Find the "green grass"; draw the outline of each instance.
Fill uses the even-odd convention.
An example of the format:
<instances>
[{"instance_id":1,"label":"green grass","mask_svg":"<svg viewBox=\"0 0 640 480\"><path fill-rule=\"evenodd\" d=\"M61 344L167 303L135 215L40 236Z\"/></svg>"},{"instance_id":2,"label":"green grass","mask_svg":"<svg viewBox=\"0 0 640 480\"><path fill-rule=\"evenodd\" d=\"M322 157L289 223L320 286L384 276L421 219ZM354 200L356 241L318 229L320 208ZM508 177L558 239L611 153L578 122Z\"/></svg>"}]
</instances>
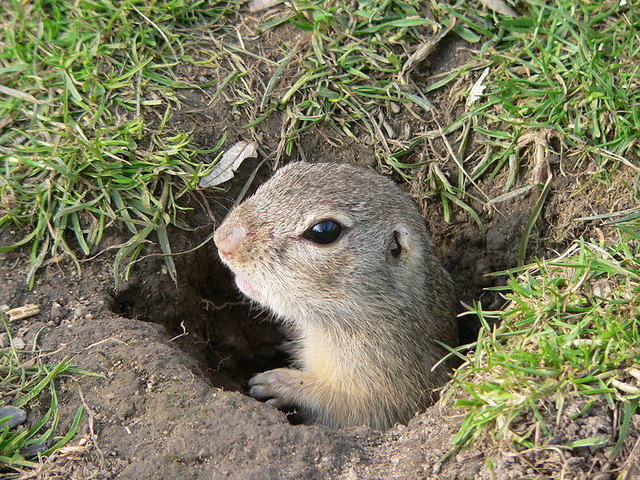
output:
<instances>
[{"instance_id":1,"label":"green grass","mask_svg":"<svg viewBox=\"0 0 640 480\"><path fill-rule=\"evenodd\" d=\"M402 70L402 60L413 45L419 45L421 35L441 28L437 23L424 17L420 2L361 2L356 10L338 2L295 2L288 21L311 36L300 61L304 73L276 98L270 108L288 106L287 114L290 124L286 134L287 143L285 153L290 153L299 134L316 124L326 122L336 131L355 139L361 132L351 130L353 125L363 126L370 137L384 140L378 120L372 117L376 109L387 108L386 102L411 102L427 110L433 107L427 99L411 93L411 89L396 78Z\"/></svg>"},{"instance_id":2,"label":"green grass","mask_svg":"<svg viewBox=\"0 0 640 480\"><path fill-rule=\"evenodd\" d=\"M563 408L570 401L581 401L586 411L591 402L603 397L619 420L619 427L611 437L582 439L583 444L608 444L612 446L610 460L616 460L628 432L624 427L637 410L640 390L640 316L640 222L629 220L623 226L618 239L611 243L594 243L583 240L577 241L561 256L555 259L539 260L534 264L515 270L507 286L502 288L509 303L503 310L488 313L477 306L470 311L481 319L482 327L478 340L464 365L459 369L447 391L447 397L466 413L460 430L454 440L455 448L460 448L488 434L521 450L552 445L556 427L567 415ZM539 412L555 412L554 418Z\"/></svg>"},{"instance_id":3,"label":"green grass","mask_svg":"<svg viewBox=\"0 0 640 480\"><path fill-rule=\"evenodd\" d=\"M640 67L635 60L640 54L640 12L633 6L621 7L618 2L534 2L527 2L527 13L518 19L501 18L496 22L473 9L459 8L460 4L442 9L459 20L462 29L472 35L485 35L489 38L481 46L482 58L490 60L492 69L488 78L484 101L480 102L459 121L472 121L478 132L484 135L493 152L486 160L474 166L471 178L477 178L485 172L495 173L508 166L509 174L505 189L511 188L523 163L518 142L524 135L533 131L548 132L566 149L567 164L577 163L588 157L604 170L615 169L620 160L638 164L638 140L640 136Z\"/></svg>"},{"instance_id":4,"label":"green grass","mask_svg":"<svg viewBox=\"0 0 640 480\"><path fill-rule=\"evenodd\" d=\"M177 224L178 201L185 192L194 188L205 167L194 159L198 151L191 146L189 134L166 131L165 125L177 103L176 90L190 86L176 79L173 70L184 56L186 33L178 31L180 26L198 23L215 31L215 24L231 7L227 2L154 2L136 1L112 2L105 0L19 2L11 0L3 2L0 35L0 162L0 227L18 226L23 236L16 244L3 247L2 252L25 244L30 246L32 269L28 279L32 286L35 272L50 259L54 261L65 256L76 260L78 251L85 255L96 254L106 228L114 224L125 225L131 238L118 248L116 268L131 265L145 243L155 236L165 254L172 253L166 232L167 226ZM154 122L145 114L151 108L164 113ZM165 256L169 271L175 278L175 269L170 256Z\"/></svg>"},{"instance_id":5,"label":"green grass","mask_svg":"<svg viewBox=\"0 0 640 480\"><path fill-rule=\"evenodd\" d=\"M18 472L38 465L37 458L25 458L23 452L30 449L46 456L56 451L68 443L75 436L85 409L80 405L65 434L60 434L60 420L56 390L56 384L61 378L74 374L93 374L79 370L65 360L53 365L45 364L37 347L23 350L16 349L9 327L2 313L0 320L9 340L9 346L0 350L0 408L9 405L21 408L27 412L27 423L13 428L0 426L0 473Z\"/></svg>"}]
</instances>

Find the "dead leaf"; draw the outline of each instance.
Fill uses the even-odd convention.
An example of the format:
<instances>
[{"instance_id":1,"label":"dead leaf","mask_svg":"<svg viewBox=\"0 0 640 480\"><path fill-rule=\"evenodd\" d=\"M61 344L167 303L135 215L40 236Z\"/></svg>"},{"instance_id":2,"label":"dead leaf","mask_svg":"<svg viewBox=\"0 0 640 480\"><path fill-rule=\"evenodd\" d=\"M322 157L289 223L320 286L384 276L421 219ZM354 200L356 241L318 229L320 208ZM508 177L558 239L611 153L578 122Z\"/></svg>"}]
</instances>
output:
<instances>
[{"instance_id":1,"label":"dead leaf","mask_svg":"<svg viewBox=\"0 0 640 480\"><path fill-rule=\"evenodd\" d=\"M257 146L255 142L240 141L226 151L220 159L214 166L210 173L200 180L199 185L202 188L210 187L219 185L233 178L235 172L246 158L255 158L257 155Z\"/></svg>"},{"instance_id":2,"label":"dead leaf","mask_svg":"<svg viewBox=\"0 0 640 480\"><path fill-rule=\"evenodd\" d=\"M601 278L597 280L592 284L592 291L595 296L605 299L609 297L613 290L613 285L607 278Z\"/></svg>"},{"instance_id":3,"label":"dead leaf","mask_svg":"<svg viewBox=\"0 0 640 480\"><path fill-rule=\"evenodd\" d=\"M406 75L410 71L420 62L427 58L434 50L439 43L449 32L456 23L452 20L449 27L421 44L418 47L405 62L399 75L399 80L405 83Z\"/></svg>"},{"instance_id":4,"label":"dead leaf","mask_svg":"<svg viewBox=\"0 0 640 480\"><path fill-rule=\"evenodd\" d=\"M490 69L488 66L483 72L478 79L474 84L469 92L469 96L466 102L468 106L472 105L480 98L484 91L486 87L484 81L489 73Z\"/></svg>"},{"instance_id":5,"label":"dead leaf","mask_svg":"<svg viewBox=\"0 0 640 480\"><path fill-rule=\"evenodd\" d=\"M29 94L6 86L0 85L0 93L36 104L43 104L47 102L39 100Z\"/></svg>"},{"instance_id":6,"label":"dead leaf","mask_svg":"<svg viewBox=\"0 0 640 480\"><path fill-rule=\"evenodd\" d=\"M548 178L552 176L551 169L548 160L548 155L550 148L550 143L553 138L561 138L559 133L554 130L547 128L543 128L536 131L526 133L520 136L517 143L517 148L520 149L530 145L534 145L534 165L531 171L534 184L543 184Z\"/></svg>"},{"instance_id":7,"label":"dead leaf","mask_svg":"<svg viewBox=\"0 0 640 480\"><path fill-rule=\"evenodd\" d=\"M283 0L251 0L248 4L248 8L250 12L257 12L271 7L283 2Z\"/></svg>"},{"instance_id":8,"label":"dead leaf","mask_svg":"<svg viewBox=\"0 0 640 480\"><path fill-rule=\"evenodd\" d=\"M480 0L482 4L483 4L490 9L497 13L507 16L515 18L519 16L517 12L508 4L502 0Z\"/></svg>"}]
</instances>

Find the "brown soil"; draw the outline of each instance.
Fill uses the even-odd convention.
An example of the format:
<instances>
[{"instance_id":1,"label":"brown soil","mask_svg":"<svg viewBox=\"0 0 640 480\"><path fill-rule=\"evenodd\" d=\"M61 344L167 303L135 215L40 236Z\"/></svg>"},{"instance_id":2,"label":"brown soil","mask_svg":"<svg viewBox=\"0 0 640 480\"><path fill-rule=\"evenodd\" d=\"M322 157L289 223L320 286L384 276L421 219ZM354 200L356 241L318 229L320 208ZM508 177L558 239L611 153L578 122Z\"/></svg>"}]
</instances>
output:
<instances>
[{"instance_id":1,"label":"brown soil","mask_svg":"<svg viewBox=\"0 0 640 480\"><path fill-rule=\"evenodd\" d=\"M153 245L149 245L126 283L115 289L111 261L106 254L83 264L81 277L67 264L52 264L40 272L33 290L25 288L29 252L23 250L0 258L3 285L0 303L13 307L33 303L43 307L39 315L12 323L13 333L28 342L37 337L53 362L66 357L82 368L104 375L100 377L76 376L63 381L60 395L62 424L67 426L79 405L85 404L87 412L79 438L71 443L85 447L52 457L35 475L39 478L156 479L277 479L367 479L614 478L595 474L611 469L600 450L529 453L514 457L509 450L489 450L481 443L441 464L461 419L456 411L442 411L438 404L408 423L380 433L363 427L339 432L323 426L290 424L286 414L244 395L246 382L254 373L286 364L286 355L277 348L283 339L276 327L239 297L211 242L196 251L176 256L178 280L174 285ZM536 188L481 213L488 232L485 237L463 211L455 211L452 224L443 224L440 203L426 198L427 186L421 184L418 170L414 181L408 188L421 203L442 260L454 278L461 302L481 301L486 308L500 307L500 296L481 289L501 281L483 274L516 266L520 238L540 191ZM173 118L171 128L193 131L196 145L210 149L225 131L228 136L227 146L242 138L260 141L261 159L247 161L225 193L199 192L190 199L188 221L194 231L173 230L171 237L174 252L188 252L211 233L262 158L274 158L280 143L282 113L278 113L251 130L239 128L247 120L232 107L232 97L208 105L213 89L181 91L182 108ZM573 195L590 176L586 169L554 168L553 188L528 250L529 257L548 255L593 227L574 218L630 207L622 180L606 192L587 185L587 194ZM302 135L292 156L279 161L327 160L375 165L372 140L346 141L323 125ZM465 45L453 38L447 38L434 60L428 60L416 71L416 82L427 82L430 73L449 70L469 58ZM587 425L604 432L615 422L606 406L598 406L560 427L559 435L569 438L571 430ZM279 60L282 54L276 46L291 33L284 27L276 34L268 31L267 38L246 43L268 58ZM224 77L225 72L184 65L180 74L198 83ZM443 125L456 108L446 93L433 95ZM480 187L490 199L502 194L503 181L497 178L483 181ZM462 342L472 342L476 329L473 318L461 320ZM388 120L395 132L416 121L406 112ZM259 171L256 184L271 175L268 161ZM416 155L431 155L429 148L444 151L443 145L435 141ZM0 243L9 245L15 233L3 231ZM265 64L255 66L265 79L271 75ZM121 241L116 231L104 246ZM427 128L435 119L427 119L418 128ZM524 174L515 188L528 184Z\"/></svg>"}]
</instances>

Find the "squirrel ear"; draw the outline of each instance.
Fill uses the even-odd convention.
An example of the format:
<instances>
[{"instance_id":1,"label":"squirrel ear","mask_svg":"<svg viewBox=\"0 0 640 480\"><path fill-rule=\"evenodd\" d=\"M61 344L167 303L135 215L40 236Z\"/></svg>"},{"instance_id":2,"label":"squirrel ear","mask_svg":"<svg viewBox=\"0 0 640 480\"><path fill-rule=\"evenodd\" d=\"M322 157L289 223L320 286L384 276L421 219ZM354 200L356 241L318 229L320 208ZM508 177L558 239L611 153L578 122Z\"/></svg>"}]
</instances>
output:
<instances>
[{"instance_id":1,"label":"squirrel ear","mask_svg":"<svg viewBox=\"0 0 640 480\"><path fill-rule=\"evenodd\" d=\"M403 225L397 225L393 231L393 239L392 237L390 252L392 257L396 262L400 263L401 261L409 256L414 247L412 239L408 228Z\"/></svg>"}]
</instances>

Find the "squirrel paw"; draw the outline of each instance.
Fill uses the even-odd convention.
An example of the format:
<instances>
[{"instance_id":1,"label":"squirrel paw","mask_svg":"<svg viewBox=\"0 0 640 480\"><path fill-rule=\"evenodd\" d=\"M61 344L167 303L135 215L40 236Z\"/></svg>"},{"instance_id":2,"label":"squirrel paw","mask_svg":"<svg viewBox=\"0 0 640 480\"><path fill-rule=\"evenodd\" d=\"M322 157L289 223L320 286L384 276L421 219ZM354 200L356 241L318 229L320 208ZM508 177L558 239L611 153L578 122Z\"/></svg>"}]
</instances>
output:
<instances>
[{"instance_id":1,"label":"squirrel paw","mask_svg":"<svg viewBox=\"0 0 640 480\"><path fill-rule=\"evenodd\" d=\"M263 372L254 376L249 382L249 395L259 400L266 400L267 404L280 408L294 407L297 403L295 398L299 398L301 389L304 384L302 377L302 372L294 369L281 368Z\"/></svg>"}]
</instances>

